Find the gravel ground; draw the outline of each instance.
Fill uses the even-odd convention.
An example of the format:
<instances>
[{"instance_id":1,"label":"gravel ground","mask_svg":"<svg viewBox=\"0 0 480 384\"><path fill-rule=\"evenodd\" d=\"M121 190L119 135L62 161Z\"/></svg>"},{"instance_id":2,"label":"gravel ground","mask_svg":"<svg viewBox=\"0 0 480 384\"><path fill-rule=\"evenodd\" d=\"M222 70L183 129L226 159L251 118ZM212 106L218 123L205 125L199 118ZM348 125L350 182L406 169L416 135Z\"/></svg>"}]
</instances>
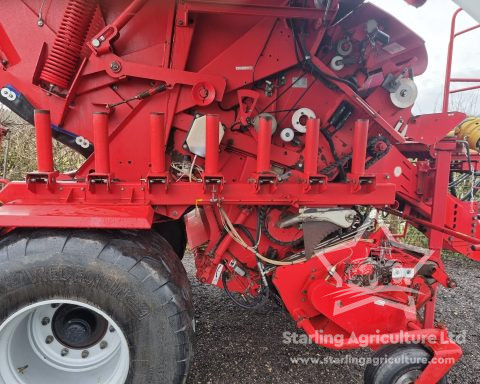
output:
<instances>
[{"instance_id":1,"label":"gravel ground","mask_svg":"<svg viewBox=\"0 0 480 384\"><path fill-rule=\"evenodd\" d=\"M363 383L363 367L357 364L337 365L332 364L318 365L293 364L290 359L297 357L341 358L348 355L361 358L370 356L371 352L367 350L343 351L334 351L311 345L283 344L283 332L297 332L295 325L288 315L273 303L269 304L258 313L241 309L228 300L224 292L216 288L200 284L195 278L192 256L187 255L184 260L192 285L196 315L195 355L187 384L210 384L264 383ZM449 383L475 384L480 383L480 332L477 325L480 320L480 264L462 257L449 257L446 261L448 271L452 278L458 282L458 288L451 290L441 290L438 297L437 320L447 324L452 335L466 332L466 343L462 345L465 354L449 374Z\"/></svg>"}]
</instances>

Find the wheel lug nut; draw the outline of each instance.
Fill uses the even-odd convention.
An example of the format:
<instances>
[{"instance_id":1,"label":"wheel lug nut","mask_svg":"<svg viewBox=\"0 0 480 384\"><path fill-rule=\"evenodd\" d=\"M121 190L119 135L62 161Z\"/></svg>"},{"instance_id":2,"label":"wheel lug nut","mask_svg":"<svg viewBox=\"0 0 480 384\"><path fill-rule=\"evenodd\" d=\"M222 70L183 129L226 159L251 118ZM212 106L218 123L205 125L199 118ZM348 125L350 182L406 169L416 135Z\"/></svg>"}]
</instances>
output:
<instances>
[{"instance_id":1,"label":"wheel lug nut","mask_svg":"<svg viewBox=\"0 0 480 384\"><path fill-rule=\"evenodd\" d=\"M55 308L56 308L60 305L55 303L50 305L52 306L50 307Z\"/></svg>"},{"instance_id":2,"label":"wheel lug nut","mask_svg":"<svg viewBox=\"0 0 480 384\"><path fill-rule=\"evenodd\" d=\"M47 336L45 340L46 344L50 344L52 343L54 339L53 336L49 335L50 336Z\"/></svg>"},{"instance_id":3,"label":"wheel lug nut","mask_svg":"<svg viewBox=\"0 0 480 384\"><path fill-rule=\"evenodd\" d=\"M63 356L63 357L67 355L68 355L69 351L67 348L63 348L61 351L61 356Z\"/></svg>"},{"instance_id":4,"label":"wheel lug nut","mask_svg":"<svg viewBox=\"0 0 480 384\"><path fill-rule=\"evenodd\" d=\"M82 350L81 357L85 359L86 358L89 356L89 352L88 350L84 350L83 352Z\"/></svg>"},{"instance_id":5,"label":"wheel lug nut","mask_svg":"<svg viewBox=\"0 0 480 384\"><path fill-rule=\"evenodd\" d=\"M41 322L43 326L45 326L49 324L50 322L50 318L46 317L44 317Z\"/></svg>"},{"instance_id":6,"label":"wheel lug nut","mask_svg":"<svg viewBox=\"0 0 480 384\"><path fill-rule=\"evenodd\" d=\"M115 332L115 328L112 326L110 326L109 330L111 333Z\"/></svg>"},{"instance_id":7,"label":"wheel lug nut","mask_svg":"<svg viewBox=\"0 0 480 384\"><path fill-rule=\"evenodd\" d=\"M107 348L108 344L106 341L102 341L100 344L100 349L104 349Z\"/></svg>"}]
</instances>

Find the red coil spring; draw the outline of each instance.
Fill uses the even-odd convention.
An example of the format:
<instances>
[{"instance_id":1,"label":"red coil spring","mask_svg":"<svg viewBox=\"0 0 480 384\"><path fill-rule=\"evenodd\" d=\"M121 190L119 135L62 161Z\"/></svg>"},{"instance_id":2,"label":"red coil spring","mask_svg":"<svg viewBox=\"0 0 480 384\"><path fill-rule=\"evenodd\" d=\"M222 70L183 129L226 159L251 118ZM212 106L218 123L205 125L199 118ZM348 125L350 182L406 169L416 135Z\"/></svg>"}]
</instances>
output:
<instances>
[{"instance_id":1,"label":"red coil spring","mask_svg":"<svg viewBox=\"0 0 480 384\"><path fill-rule=\"evenodd\" d=\"M88 30L96 8L96 0L69 0L59 29L54 42L53 47L50 51L44 67L41 73L40 78L44 81L64 89L68 88L76 73Z\"/></svg>"}]
</instances>

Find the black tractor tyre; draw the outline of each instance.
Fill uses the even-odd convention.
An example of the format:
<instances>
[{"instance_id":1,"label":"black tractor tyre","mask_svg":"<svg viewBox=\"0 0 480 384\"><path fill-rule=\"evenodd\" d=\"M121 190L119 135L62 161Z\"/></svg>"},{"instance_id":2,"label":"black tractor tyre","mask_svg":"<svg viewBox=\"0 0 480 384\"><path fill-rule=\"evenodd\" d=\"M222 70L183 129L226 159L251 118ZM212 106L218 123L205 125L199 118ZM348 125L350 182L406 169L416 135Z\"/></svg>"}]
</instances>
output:
<instances>
[{"instance_id":1,"label":"black tractor tyre","mask_svg":"<svg viewBox=\"0 0 480 384\"><path fill-rule=\"evenodd\" d=\"M185 383L192 355L193 313L190 285L183 265L168 243L154 231L114 231L98 230L16 229L0 241L0 325L12 314L27 306L37 302L55 299L75 300L100 309L111 317L123 332L128 345L130 365L126 384L172 384Z\"/></svg>"},{"instance_id":2,"label":"black tractor tyre","mask_svg":"<svg viewBox=\"0 0 480 384\"><path fill-rule=\"evenodd\" d=\"M409 383L410 378L412 379L411 383L414 383L416 379L426 366L432 357L432 353L424 347L420 345L389 345L377 350L371 358L379 364L368 364L365 370L364 379L364 384L386 384ZM447 377L445 375L437 384L447 384Z\"/></svg>"}]
</instances>

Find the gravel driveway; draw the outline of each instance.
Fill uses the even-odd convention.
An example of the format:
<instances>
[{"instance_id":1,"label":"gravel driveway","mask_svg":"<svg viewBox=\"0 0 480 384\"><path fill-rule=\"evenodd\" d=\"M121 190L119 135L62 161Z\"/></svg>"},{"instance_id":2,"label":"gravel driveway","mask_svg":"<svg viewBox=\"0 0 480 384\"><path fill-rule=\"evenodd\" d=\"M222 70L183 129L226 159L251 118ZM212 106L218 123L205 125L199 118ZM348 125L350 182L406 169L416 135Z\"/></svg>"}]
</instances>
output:
<instances>
[{"instance_id":1,"label":"gravel driveway","mask_svg":"<svg viewBox=\"0 0 480 384\"><path fill-rule=\"evenodd\" d=\"M194 384L280 383L284 384L289 383L363 383L363 367L357 364L327 365L307 364L293 364L290 359L295 357L344 358L348 355L354 357L368 357L372 353L367 350L343 351L332 351L312 345L283 344L283 333L298 331L287 313L271 302L259 312L251 312L235 306L226 296L223 291L213 287L200 284L194 277L194 266L191 254L185 256L184 263L192 283L196 316L195 356L187 383ZM480 264L459 256L446 258L447 269L453 279L457 281L458 287L452 290L440 290L437 309L437 320L447 324L452 334L466 332L466 343L462 345L465 354L449 375L449 383L474 384L480 383L480 334L479 328L480 316Z\"/></svg>"}]
</instances>

